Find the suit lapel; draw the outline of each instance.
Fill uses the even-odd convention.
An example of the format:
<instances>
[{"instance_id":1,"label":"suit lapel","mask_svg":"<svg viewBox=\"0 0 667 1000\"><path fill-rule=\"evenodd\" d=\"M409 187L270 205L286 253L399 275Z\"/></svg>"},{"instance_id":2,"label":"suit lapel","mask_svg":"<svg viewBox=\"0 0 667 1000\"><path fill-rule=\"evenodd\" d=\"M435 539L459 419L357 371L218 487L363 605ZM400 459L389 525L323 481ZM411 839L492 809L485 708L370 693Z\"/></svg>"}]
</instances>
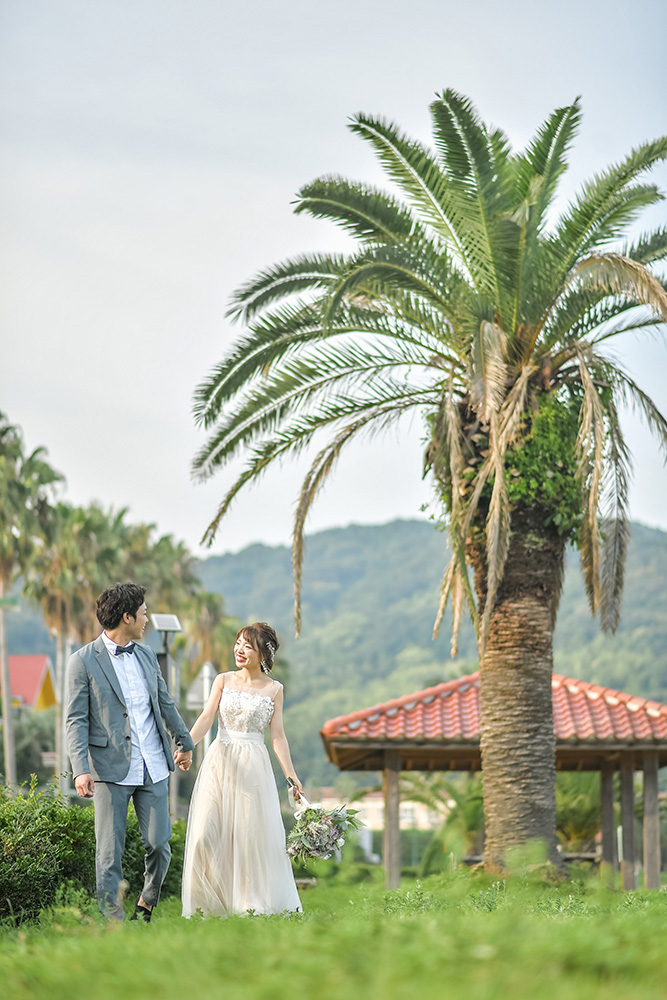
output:
<instances>
[{"instance_id":1,"label":"suit lapel","mask_svg":"<svg viewBox=\"0 0 667 1000\"><path fill-rule=\"evenodd\" d=\"M149 694L151 701L154 701L154 697L156 693L155 672L149 655L140 644L136 644L134 650L135 654L140 662L146 681Z\"/></svg>"},{"instance_id":2,"label":"suit lapel","mask_svg":"<svg viewBox=\"0 0 667 1000\"><path fill-rule=\"evenodd\" d=\"M121 703L125 706L125 701L119 681L104 642L100 635L93 645L97 659L103 672Z\"/></svg>"}]
</instances>

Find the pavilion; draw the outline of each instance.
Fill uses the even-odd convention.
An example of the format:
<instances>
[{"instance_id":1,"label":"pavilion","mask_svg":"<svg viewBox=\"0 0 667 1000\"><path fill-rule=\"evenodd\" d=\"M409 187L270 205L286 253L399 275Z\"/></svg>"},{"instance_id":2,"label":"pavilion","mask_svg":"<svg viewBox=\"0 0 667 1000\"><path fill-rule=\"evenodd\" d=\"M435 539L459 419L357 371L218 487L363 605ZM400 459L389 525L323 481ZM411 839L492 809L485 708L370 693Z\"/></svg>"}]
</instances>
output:
<instances>
[{"instance_id":1,"label":"pavilion","mask_svg":"<svg viewBox=\"0 0 667 1000\"><path fill-rule=\"evenodd\" d=\"M643 769L643 851L646 888L660 888L660 831L658 805L658 768L667 765L667 706L603 687L553 674L552 687L557 770L599 771L601 782L602 838L602 864L612 871L618 867L614 815L614 771L620 770L622 842L622 880L625 889L637 888L634 833L634 771ZM396 888L400 880L399 780L400 771L470 771L481 770L479 672L333 719L324 724L321 735L329 760L342 770L381 770L384 774L385 825L383 856L388 888Z\"/></svg>"}]
</instances>

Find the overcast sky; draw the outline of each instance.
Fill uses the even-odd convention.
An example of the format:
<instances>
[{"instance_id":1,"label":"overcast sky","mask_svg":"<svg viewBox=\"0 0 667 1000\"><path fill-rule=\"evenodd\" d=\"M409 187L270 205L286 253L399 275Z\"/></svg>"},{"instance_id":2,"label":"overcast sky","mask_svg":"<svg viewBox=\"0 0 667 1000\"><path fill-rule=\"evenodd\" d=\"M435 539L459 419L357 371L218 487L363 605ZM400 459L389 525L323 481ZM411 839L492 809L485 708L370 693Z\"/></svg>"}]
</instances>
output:
<instances>
[{"instance_id":1,"label":"overcast sky","mask_svg":"<svg viewBox=\"0 0 667 1000\"><path fill-rule=\"evenodd\" d=\"M632 146L666 132L667 62L664 57L667 5L656 0L458 2L421 0L350 0L273 3L243 0L0 0L0 213L2 218L0 331L0 409L23 428L29 448L43 444L68 481L66 496L71 502L127 506L132 520L146 520L196 546L235 469L202 486L192 486L188 467L203 438L190 416L193 390L241 332L223 317L232 290L262 268L296 252L344 248L346 239L331 225L293 216L291 203L299 186L326 172L379 183L383 178L366 144L347 131L346 122L354 112L381 113L415 136L429 142L428 106L435 93L450 86L471 96L485 120L504 127L514 144L521 147L553 109L582 94L584 118L562 194L572 194L586 177L627 153ZM310 516L309 529L418 516L431 491L421 479L422 429L417 420L381 442L361 443L350 449ZM252 541L287 542L299 484L308 460L277 469L239 499L217 537L212 551L236 550ZM667 529L667 477L656 445L632 417L625 423L637 466L630 510L634 518ZM645 391L667 412L667 346L663 340L628 339L618 350ZM643 216L645 225L664 224L667 210L662 206ZM665 190L667 171L653 173Z\"/></svg>"}]
</instances>

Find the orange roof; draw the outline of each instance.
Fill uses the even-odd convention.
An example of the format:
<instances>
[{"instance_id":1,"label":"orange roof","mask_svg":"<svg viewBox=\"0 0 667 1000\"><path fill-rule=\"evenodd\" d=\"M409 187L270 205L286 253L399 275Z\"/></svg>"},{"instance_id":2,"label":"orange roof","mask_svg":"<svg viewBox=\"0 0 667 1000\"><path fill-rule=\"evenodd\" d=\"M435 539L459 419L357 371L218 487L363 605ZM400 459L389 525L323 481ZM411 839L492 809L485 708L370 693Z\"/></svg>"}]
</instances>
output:
<instances>
[{"instance_id":1,"label":"orange roof","mask_svg":"<svg viewBox=\"0 0 667 1000\"><path fill-rule=\"evenodd\" d=\"M364 743L375 740L420 740L449 742L480 741L479 672L476 673L327 721L321 731L326 744L331 738L344 737ZM633 741L664 741L667 737L667 706L611 689L553 674L552 683L554 727L558 742Z\"/></svg>"},{"instance_id":2,"label":"orange roof","mask_svg":"<svg viewBox=\"0 0 667 1000\"><path fill-rule=\"evenodd\" d=\"M37 708L45 708L55 704L55 688L51 661L49 655L16 655L8 657L12 700L16 704L22 704Z\"/></svg>"}]
</instances>

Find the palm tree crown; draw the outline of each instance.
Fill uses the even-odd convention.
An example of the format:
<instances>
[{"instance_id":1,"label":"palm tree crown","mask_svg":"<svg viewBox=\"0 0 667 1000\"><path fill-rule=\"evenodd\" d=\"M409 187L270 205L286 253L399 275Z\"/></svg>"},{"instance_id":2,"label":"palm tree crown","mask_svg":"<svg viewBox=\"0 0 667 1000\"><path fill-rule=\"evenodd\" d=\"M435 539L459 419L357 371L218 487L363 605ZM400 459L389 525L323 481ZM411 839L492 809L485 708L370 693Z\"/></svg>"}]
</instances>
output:
<instances>
[{"instance_id":1,"label":"palm tree crown","mask_svg":"<svg viewBox=\"0 0 667 1000\"><path fill-rule=\"evenodd\" d=\"M335 221L355 237L359 247L350 254L300 255L263 272L236 292L230 314L249 329L196 391L195 415L211 435L193 463L198 477L209 477L241 450L251 449L248 465L229 489L204 537L209 542L238 491L280 457L303 450L320 429L331 431L305 478L296 514L293 551L297 625L304 522L310 506L346 443L360 434L379 432L415 407L426 417L431 439L424 459L446 504L453 556L443 579L441 609L453 599L455 631L466 601L483 648L508 549L511 513L520 503L534 508L564 537L577 536L591 609L600 609L603 628L613 630L617 625L627 531L628 454L617 416L622 403L635 405L667 450L667 422L622 366L605 352L608 339L629 331L648 329L667 320L667 294L649 266L667 256L667 227L630 242L620 242L641 209L661 199L657 187L639 178L667 155L667 137L643 145L589 181L557 219L553 215L554 198L580 118L580 101L554 111L524 151L514 152L502 131L484 126L470 100L448 89L431 104L434 150L405 136L391 122L359 114L350 128L373 146L397 194L331 176L319 179L300 190L296 211ZM484 586L476 601L466 567L475 545L481 553Z\"/></svg>"}]
</instances>

